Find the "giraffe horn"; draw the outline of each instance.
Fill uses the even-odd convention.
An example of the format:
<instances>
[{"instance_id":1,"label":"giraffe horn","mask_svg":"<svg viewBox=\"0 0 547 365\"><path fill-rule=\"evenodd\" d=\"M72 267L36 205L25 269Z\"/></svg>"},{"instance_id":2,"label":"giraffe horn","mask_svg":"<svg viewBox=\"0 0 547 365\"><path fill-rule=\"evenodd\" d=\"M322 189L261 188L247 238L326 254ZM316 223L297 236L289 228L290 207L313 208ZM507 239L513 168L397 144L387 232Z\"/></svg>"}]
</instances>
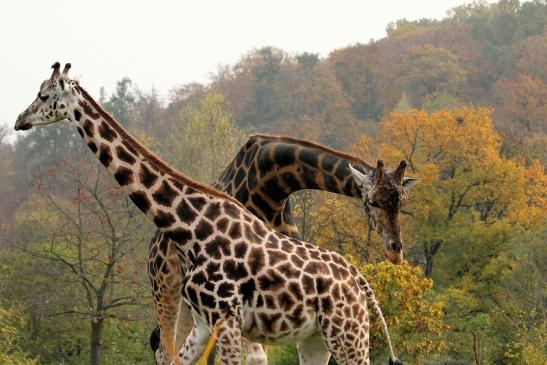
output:
<instances>
[{"instance_id":1,"label":"giraffe horn","mask_svg":"<svg viewBox=\"0 0 547 365\"><path fill-rule=\"evenodd\" d=\"M60 73L59 68L60 70L60 64L59 62L55 62L51 67L53 70L51 77L51 79L53 79L58 76L59 76Z\"/></svg>"},{"instance_id":2,"label":"giraffe horn","mask_svg":"<svg viewBox=\"0 0 547 365\"><path fill-rule=\"evenodd\" d=\"M382 177L384 172L384 163L381 159L377 161L376 174L376 178L378 179Z\"/></svg>"},{"instance_id":3,"label":"giraffe horn","mask_svg":"<svg viewBox=\"0 0 547 365\"><path fill-rule=\"evenodd\" d=\"M402 182L404 176L405 170L407 166L407 161L403 160L402 160L397 168L393 173L393 175L398 182Z\"/></svg>"},{"instance_id":4,"label":"giraffe horn","mask_svg":"<svg viewBox=\"0 0 547 365\"><path fill-rule=\"evenodd\" d=\"M64 77L68 77L68 73L71 67L71 63L66 63L62 72L62 74Z\"/></svg>"}]
</instances>

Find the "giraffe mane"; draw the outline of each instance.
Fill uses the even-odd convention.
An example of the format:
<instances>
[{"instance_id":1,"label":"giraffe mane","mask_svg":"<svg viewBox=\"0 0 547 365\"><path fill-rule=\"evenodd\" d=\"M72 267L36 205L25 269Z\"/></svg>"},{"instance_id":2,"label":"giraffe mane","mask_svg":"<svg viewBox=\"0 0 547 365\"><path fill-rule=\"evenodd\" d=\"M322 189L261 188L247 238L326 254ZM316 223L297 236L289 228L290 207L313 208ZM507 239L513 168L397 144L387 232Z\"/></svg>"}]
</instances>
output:
<instances>
[{"instance_id":1,"label":"giraffe mane","mask_svg":"<svg viewBox=\"0 0 547 365\"><path fill-rule=\"evenodd\" d=\"M283 135L273 135L257 133L250 135L249 139L258 138L270 139L275 140L297 144L306 147L314 148L319 150L333 155L340 158L345 159L352 162L360 165L370 170L374 168L362 159L347 153L341 152L333 149L324 145L318 143L300 139L295 137Z\"/></svg>"},{"instance_id":2,"label":"giraffe mane","mask_svg":"<svg viewBox=\"0 0 547 365\"><path fill-rule=\"evenodd\" d=\"M77 86L86 100L93 106L113 129L119 133L120 137L128 142L150 163L162 171L170 175L184 184L192 188L205 194L227 200L237 205L241 208L245 209L241 203L234 198L226 194L208 186L202 184L184 175L179 171L164 162L152 152L147 149L130 134L125 128L115 121L114 117L96 102L82 86L78 84Z\"/></svg>"}]
</instances>

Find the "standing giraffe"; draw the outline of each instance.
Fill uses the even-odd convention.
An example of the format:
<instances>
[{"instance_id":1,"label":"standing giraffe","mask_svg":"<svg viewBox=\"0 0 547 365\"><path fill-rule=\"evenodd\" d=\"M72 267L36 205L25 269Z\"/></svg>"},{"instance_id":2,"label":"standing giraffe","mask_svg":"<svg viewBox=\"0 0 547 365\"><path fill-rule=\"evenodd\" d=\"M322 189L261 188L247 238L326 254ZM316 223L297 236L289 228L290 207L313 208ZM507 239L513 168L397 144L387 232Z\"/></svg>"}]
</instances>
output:
<instances>
[{"instance_id":1,"label":"standing giraffe","mask_svg":"<svg viewBox=\"0 0 547 365\"><path fill-rule=\"evenodd\" d=\"M192 309L194 327L187 339L180 359L182 364L193 364L201 353L212 330L219 329L217 346L222 364L240 364L242 336L266 344L297 343L301 364L326 364L331 353L339 364L369 364L369 331L365 289L366 283L362 275L339 254L284 235L268 227L265 223L249 212L234 198L193 181L170 167L141 145L75 81L68 78L69 63L60 74L60 64L56 63L50 78L42 83L36 99L16 120L15 130L26 130L35 126L55 123L67 119L75 124L79 133L93 153L128 193L131 200L160 229L160 235L170 239L185 275L183 283L184 300ZM378 181L385 178L397 182L398 190L391 190L390 198L397 193L397 199L374 201L378 192L370 191L364 198L373 209L386 203L389 210L399 210L406 198L402 185L405 164L401 163L395 171L388 173L380 162L372 175L356 174L357 184L362 187L368 183L368 176ZM151 271L164 269L152 266ZM399 362L391 356L390 362Z\"/></svg>"},{"instance_id":2,"label":"standing giraffe","mask_svg":"<svg viewBox=\"0 0 547 365\"><path fill-rule=\"evenodd\" d=\"M351 155L314 143L292 137L257 134L250 137L212 186L234 197L256 216L264 221L267 225L284 234L296 238L301 238L291 213L288 197L295 192L304 189L323 190L362 200L363 191L373 191L373 184L390 187L396 183L389 180L386 174L383 179L371 179L365 175L373 173L375 169L364 161ZM154 272L150 277L152 283L157 282L154 296L164 309L162 328L174 328L173 323L179 322L176 334L170 332L162 339L168 343L176 338L176 349L181 346L187 334L188 322L192 320L187 307L183 305L179 314L178 308L182 283L182 275L177 261L166 237L161 238L167 242L161 242L159 232L156 232L150 243L149 252L149 260L159 266L163 266L163 270ZM379 213L368 206L369 200L363 200L366 212L372 219L378 232L384 235L384 248L386 257L396 264L402 262L402 248L398 226L388 231L389 223L399 221L397 216L388 221L388 214L371 216L371 212ZM266 365L266 353L260 345L247 343L247 365ZM151 335L152 348L155 352L158 364L164 363L163 348L159 337L163 332L156 328ZM371 296L366 298L379 313L382 327L386 326L372 291L368 290ZM404 178L403 185L406 189L415 184L418 179ZM381 194L386 194L391 190L384 188L379 191L378 201ZM355 181L365 181L369 184L359 184ZM169 282L170 286L161 285L162 282Z\"/></svg>"}]
</instances>

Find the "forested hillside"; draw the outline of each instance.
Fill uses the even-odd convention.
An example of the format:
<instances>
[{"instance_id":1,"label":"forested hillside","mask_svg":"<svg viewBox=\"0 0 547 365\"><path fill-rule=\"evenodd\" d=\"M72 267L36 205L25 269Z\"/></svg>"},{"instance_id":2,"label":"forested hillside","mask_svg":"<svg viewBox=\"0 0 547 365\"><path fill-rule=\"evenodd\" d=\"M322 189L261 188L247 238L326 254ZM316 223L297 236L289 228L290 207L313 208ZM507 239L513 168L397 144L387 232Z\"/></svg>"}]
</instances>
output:
<instances>
[{"instance_id":1,"label":"forested hillside","mask_svg":"<svg viewBox=\"0 0 547 365\"><path fill-rule=\"evenodd\" d=\"M385 314L397 354L410 364L547 364L546 276L547 147L547 4L542 0L521 3L517 0L503 0L496 4L477 3L454 8L444 20L399 21L388 25L386 38L334 50L324 59L313 53L290 54L271 46L249 51L235 64L212 69L210 83L177 86L164 100L153 90L140 90L123 77L112 94L101 93L100 102L147 147L188 175L204 183L212 183L252 132L284 134L312 140L353 154L372 162L381 157L391 169L403 158L410 163L408 175L421 178L406 204L401 224L406 262L399 267L384 261L381 238L373 233L358 202L325 193L304 190L291 200L303 238L339 252L360 267L373 286ZM0 129L0 265L0 364L149 364L152 360L147 338L155 323L146 268L148 245L153 230L81 141L74 127L67 124L53 128L36 128L10 144L6 138L9 129ZM387 351L380 328L373 315L372 363L385 362ZM269 348L270 364L298 364L294 347Z\"/></svg>"}]
</instances>

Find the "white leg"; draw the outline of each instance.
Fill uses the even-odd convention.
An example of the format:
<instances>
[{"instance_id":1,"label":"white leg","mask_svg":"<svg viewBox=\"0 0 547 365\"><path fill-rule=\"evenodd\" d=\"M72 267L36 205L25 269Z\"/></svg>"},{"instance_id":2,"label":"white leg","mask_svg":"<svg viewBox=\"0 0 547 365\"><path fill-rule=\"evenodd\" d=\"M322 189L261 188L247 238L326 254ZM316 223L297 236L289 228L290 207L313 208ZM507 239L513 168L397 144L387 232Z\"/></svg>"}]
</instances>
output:
<instances>
[{"instance_id":1,"label":"white leg","mask_svg":"<svg viewBox=\"0 0 547 365\"><path fill-rule=\"evenodd\" d=\"M327 365L330 358L330 354L321 336L317 335L312 337L308 338L301 342L297 344L297 347L299 355L299 365Z\"/></svg>"},{"instance_id":2,"label":"white leg","mask_svg":"<svg viewBox=\"0 0 547 365\"><path fill-rule=\"evenodd\" d=\"M246 365L267 365L267 358L266 354L262 345L257 343L252 342L249 340L244 340L246 347Z\"/></svg>"},{"instance_id":3,"label":"white leg","mask_svg":"<svg viewBox=\"0 0 547 365\"><path fill-rule=\"evenodd\" d=\"M193 365L199 359L208 340L211 334L205 320L193 311L191 312L194 319L194 326L189 334L183 347L178 354L177 364L188 365ZM175 365L174 361L171 365Z\"/></svg>"}]
</instances>

